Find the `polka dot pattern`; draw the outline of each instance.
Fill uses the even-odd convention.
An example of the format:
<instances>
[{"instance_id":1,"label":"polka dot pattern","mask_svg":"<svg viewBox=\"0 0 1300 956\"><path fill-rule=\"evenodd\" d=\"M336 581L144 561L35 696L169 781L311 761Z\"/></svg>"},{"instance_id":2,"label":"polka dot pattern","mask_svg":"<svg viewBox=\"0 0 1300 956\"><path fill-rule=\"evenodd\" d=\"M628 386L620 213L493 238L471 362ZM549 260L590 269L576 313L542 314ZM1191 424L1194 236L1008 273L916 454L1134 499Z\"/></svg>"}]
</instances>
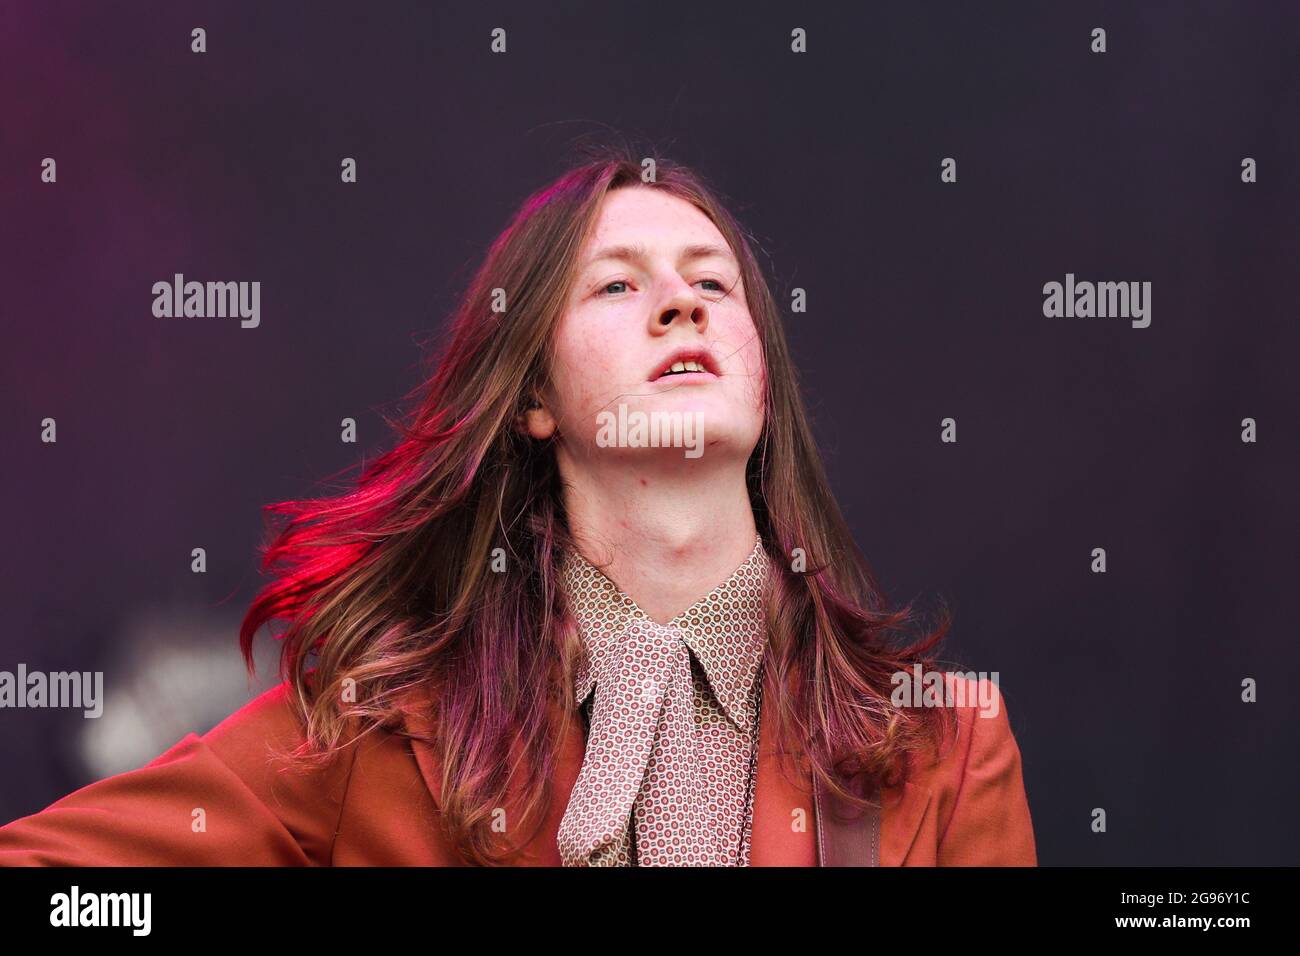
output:
<instances>
[{"instance_id":1,"label":"polka dot pattern","mask_svg":"<svg viewBox=\"0 0 1300 956\"><path fill-rule=\"evenodd\" d=\"M765 606L772 567L759 537L748 558L727 581L664 626L652 620L605 575L572 550L561 564L561 583L586 651L575 678L577 701L590 723L584 760L557 834L561 860L567 866L748 866L761 699L761 664L766 643Z\"/></svg>"}]
</instances>

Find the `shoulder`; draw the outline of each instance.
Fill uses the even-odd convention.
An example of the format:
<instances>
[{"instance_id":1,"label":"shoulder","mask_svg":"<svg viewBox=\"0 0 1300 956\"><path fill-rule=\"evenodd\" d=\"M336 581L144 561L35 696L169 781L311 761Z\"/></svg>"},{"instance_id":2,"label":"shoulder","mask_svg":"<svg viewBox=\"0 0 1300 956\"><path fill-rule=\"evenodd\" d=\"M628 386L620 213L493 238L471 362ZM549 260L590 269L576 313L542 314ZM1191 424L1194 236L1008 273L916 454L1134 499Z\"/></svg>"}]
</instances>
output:
<instances>
[{"instance_id":1,"label":"shoulder","mask_svg":"<svg viewBox=\"0 0 1300 956\"><path fill-rule=\"evenodd\" d=\"M972 672L948 672L946 676L951 695L951 704L957 716L957 745L969 759L1002 749L1017 746L1009 719L1006 701L995 678Z\"/></svg>"},{"instance_id":2,"label":"shoulder","mask_svg":"<svg viewBox=\"0 0 1300 956\"><path fill-rule=\"evenodd\" d=\"M146 766L91 783L53 803L44 810L0 828L0 865L298 865L330 862L350 766L350 758L308 770L286 769L278 755L299 745L304 738L288 687L283 685L258 696L203 736L191 732Z\"/></svg>"},{"instance_id":3,"label":"shoulder","mask_svg":"<svg viewBox=\"0 0 1300 956\"><path fill-rule=\"evenodd\" d=\"M304 727L295 703L294 691L289 682L283 682L254 698L200 737L206 744L219 752L235 756L272 746L297 746L306 739Z\"/></svg>"},{"instance_id":4,"label":"shoulder","mask_svg":"<svg viewBox=\"0 0 1300 956\"><path fill-rule=\"evenodd\" d=\"M995 679L983 674L950 671L942 673L943 682L941 691L938 671L927 679L925 692L913 706L945 710L944 719L938 723L942 730L922 758L914 760L910 767L911 771L923 775L931 786L957 786L965 776L992 757L1019 750L1008 715L1006 700Z\"/></svg>"},{"instance_id":5,"label":"shoulder","mask_svg":"<svg viewBox=\"0 0 1300 956\"><path fill-rule=\"evenodd\" d=\"M203 747L229 768L267 805L277 808L297 808L301 812L327 812L341 804L352 767L354 746L345 743L336 753L310 762L297 759L306 753L307 737L304 718L299 708L294 687L287 680L257 696L198 739ZM165 753L156 763L168 758Z\"/></svg>"},{"instance_id":6,"label":"shoulder","mask_svg":"<svg viewBox=\"0 0 1300 956\"><path fill-rule=\"evenodd\" d=\"M1032 829L1023 778L1021 752L1011 726L1006 701L996 679L983 674L947 672L942 702L932 701L953 711L941 746L934 760L918 764L913 782L931 794L936 815L939 862L951 864L1032 865L1036 862Z\"/></svg>"}]
</instances>

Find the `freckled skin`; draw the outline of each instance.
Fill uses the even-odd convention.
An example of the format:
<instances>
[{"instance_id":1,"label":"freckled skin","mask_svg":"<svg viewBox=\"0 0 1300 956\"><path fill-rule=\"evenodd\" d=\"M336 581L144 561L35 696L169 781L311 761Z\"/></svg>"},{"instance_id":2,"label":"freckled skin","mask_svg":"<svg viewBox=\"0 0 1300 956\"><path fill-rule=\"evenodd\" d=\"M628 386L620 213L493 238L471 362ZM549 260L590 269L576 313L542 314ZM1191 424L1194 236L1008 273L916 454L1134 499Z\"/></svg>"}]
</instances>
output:
<instances>
[{"instance_id":1,"label":"freckled skin","mask_svg":"<svg viewBox=\"0 0 1300 956\"><path fill-rule=\"evenodd\" d=\"M748 307L736 257L711 219L688 202L649 187L635 186L607 194L577 264L577 275L554 335L549 383L520 424L536 441L553 441L571 534L584 555L629 594L654 621L666 622L727 578L752 551L757 532L746 480L746 465L763 429L765 385L762 345ZM667 413L680 430L664 447L627 447L602 447L600 413L631 423ZM659 379L658 373L684 352L707 353L706 372ZM601 255L612 246L642 247L643 253L627 259ZM709 254L689 255L694 247L711 247Z\"/></svg>"},{"instance_id":2,"label":"freckled skin","mask_svg":"<svg viewBox=\"0 0 1300 956\"><path fill-rule=\"evenodd\" d=\"M560 458L585 458L614 451L596 446L597 414L605 408L615 413L622 402L629 411L702 413L706 455L725 450L747 457L762 429L763 364L761 346L748 309L737 263L730 256L681 261L680 252L685 246L708 243L727 249L726 240L705 214L684 200L645 187L632 187L607 195L591 238L578 259L584 265L596 251L617 244L645 244L650 256L644 263L604 259L581 271L558 326L551 386L543 400L557 423ZM720 377L701 384L680 385L647 381L659 362L679 347L707 347L719 365ZM632 449L638 453L682 455L680 449Z\"/></svg>"}]
</instances>

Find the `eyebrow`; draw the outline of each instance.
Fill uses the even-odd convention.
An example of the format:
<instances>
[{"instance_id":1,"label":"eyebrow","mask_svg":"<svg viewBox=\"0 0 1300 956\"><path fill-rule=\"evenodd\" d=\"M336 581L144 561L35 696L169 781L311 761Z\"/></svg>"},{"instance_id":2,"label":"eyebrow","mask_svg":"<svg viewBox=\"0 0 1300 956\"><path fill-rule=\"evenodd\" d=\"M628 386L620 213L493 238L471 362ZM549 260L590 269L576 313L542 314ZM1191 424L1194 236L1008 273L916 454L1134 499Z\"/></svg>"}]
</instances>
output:
<instances>
[{"instance_id":1,"label":"eyebrow","mask_svg":"<svg viewBox=\"0 0 1300 956\"><path fill-rule=\"evenodd\" d=\"M642 261L649 258L649 253L645 246L638 244L608 246L598 251L586 264L584 268L588 268L598 262L607 259L631 262ZM715 257L727 259L739 268L739 263L729 249L712 244L693 244L683 248L680 255L681 260L688 261L704 258Z\"/></svg>"}]
</instances>

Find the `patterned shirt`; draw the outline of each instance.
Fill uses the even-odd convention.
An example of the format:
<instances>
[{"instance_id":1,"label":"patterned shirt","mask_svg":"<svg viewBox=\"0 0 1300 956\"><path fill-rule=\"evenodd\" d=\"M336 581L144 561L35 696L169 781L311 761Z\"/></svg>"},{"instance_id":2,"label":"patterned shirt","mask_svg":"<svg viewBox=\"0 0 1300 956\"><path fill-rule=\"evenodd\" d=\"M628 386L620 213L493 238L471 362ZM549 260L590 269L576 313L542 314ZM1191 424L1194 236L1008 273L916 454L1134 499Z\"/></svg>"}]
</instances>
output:
<instances>
[{"instance_id":1,"label":"patterned shirt","mask_svg":"<svg viewBox=\"0 0 1300 956\"><path fill-rule=\"evenodd\" d=\"M759 536L750 555L728 580L663 626L654 621L612 581L573 550L561 562L561 583L586 652L576 674L576 703L583 707L589 726L583 763L560 825L557 842L565 866L748 866L762 686L759 678L766 639L765 614L771 564Z\"/></svg>"}]
</instances>

